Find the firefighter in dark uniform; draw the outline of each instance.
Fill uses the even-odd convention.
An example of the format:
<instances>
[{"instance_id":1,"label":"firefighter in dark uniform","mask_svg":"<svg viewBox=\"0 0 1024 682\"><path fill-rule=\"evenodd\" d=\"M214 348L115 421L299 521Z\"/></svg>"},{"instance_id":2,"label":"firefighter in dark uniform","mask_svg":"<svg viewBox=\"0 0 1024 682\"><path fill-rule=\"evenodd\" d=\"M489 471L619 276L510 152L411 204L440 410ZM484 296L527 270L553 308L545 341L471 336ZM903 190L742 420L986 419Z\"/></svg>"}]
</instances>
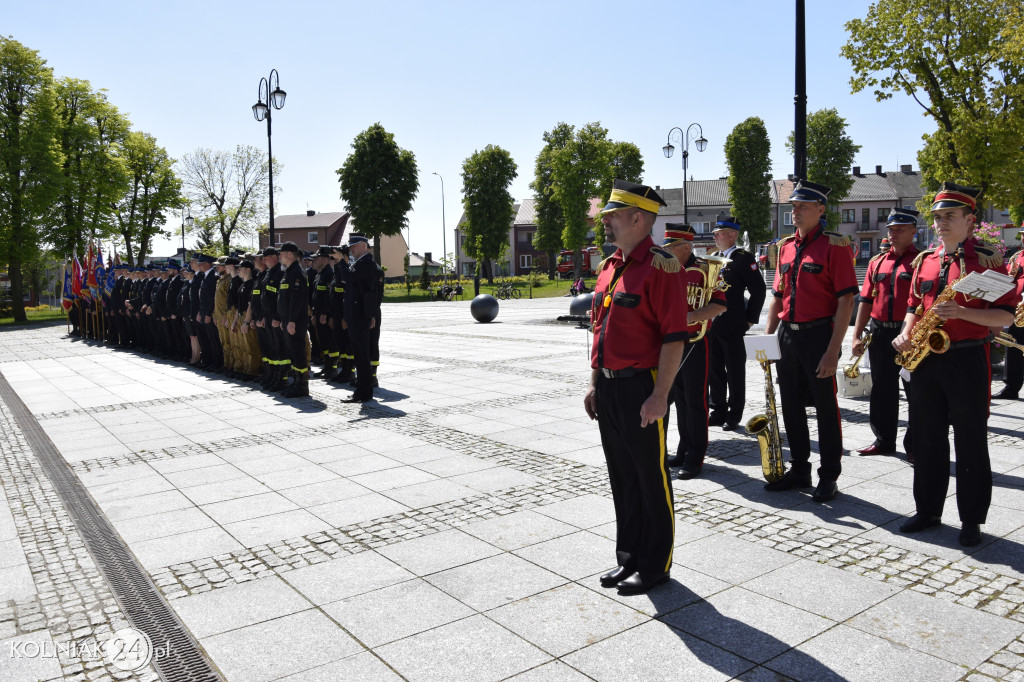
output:
<instances>
[{"instance_id":1,"label":"firefighter in dark uniform","mask_svg":"<svg viewBox=\"0 0 1024 682\"><path fill-rule=\"evenodd\" d=\"M1019 399L1019 393L1024 384L1024 354L1018 349L1006 348L1005 352L1004 387L999 393L992 395L993 399L1015 400ZM1024 247L1016 253L1016 254L1008 268L1008 274L1015 279L1018 296L1024 293ZM1024 344L1024 328L1012 323L1007 331L1017 343ZM1017 236L1024 245L1024 230L1019 230Z\"/></svg>"},{"instance_id":2,"label":"firefighter in dark uniform","mask_svg":"<svg viewBox=\"0 0 1024 682\"><path fill-rule=\"evenodd\" d=\"M278 315L278 297L283 271L279 264L279 252L277 248L269 246L264 249L264 260L268 271L262 282L261 291L261 300L264 317L263 321L267 336L267 347L264 351L272 370L264 387L267 391L279 391L285 381L290 360L287 360L285 341L282 335L280 321Z\"/></svg>"},{"instance_id":3,"label":"firefighter in dark uniform","mask_svg":"<svg viewBox=\"0 0 1024 682\"><path fill-rule=\"evenodd\" d=\"M223 370L223 351L214 317L217 287L219 279L218 274L213 267L214 259L209 256L201 256L199 260L200 268L205 268L205 275L200 288L200 333L206 337L209 351L211 356L209 362L202 368L216 372Z\"/></svg>"},{"instance_id":4,"label":"firefighter in dark uniform","mask_svg":"<svg viewBox=\"0 0 1024 682\"><path fill-rule=\"evenodd\" d=\"M370 330L370 355L372 371L372 384L375 388L379 386L377 375L380 362L380 347L379 347L381 328L381 309L384 297L385 289L385 272L380 264L376 264L376 312L375 323Z\"/></svg>"},{"instance_id":5,"label":"firefighter in dark uniform","mask_svg":"<svg viewBox=\"0 0 1024 682\"><path fill-rule=\"evenodd\" d=\"M264 256L262 251L258 251L253 260L254 266L253 279L254 283L250 299L249 309L245 316L249 328L255 330L260 356L260 373L258 381L262 387L269 382L272 370L268 355L269 342L267 337L268 333L264 321L264 314L262 304L263 285L267 274L267 269Z\"/></svg>"},{"instance_id":6,"label":"firefighter in dark uniform","mask_svg":"<svg viewBox=\"0 0 1024 682\"><path fill-rule=\"evenodd\" d=\"M319 341L323 359L323 369L315 376L330 381L338 375L338 353L334 341L334 335L329 323L330 311L335 272L331 259L335 247L321 246L315 254L313 269L317 272L311 287L311 305L313 316L313 321L317 328L316 337Z\"/></svg>"},{"instance_id":7,"label":"firefighter in dark uniform","mask_svg":"<svg viewBox=\"0 0 1024 682\"><path fill-rule=\"evenodd\" d=\"M118 346L124 348L130 346L130 336L128 328L128 321L125 303L130 292L131 281L127 276L128 267L123 264L118 264L114 266L117 273L114 292L111 297L115 320L118 330Z\"/></svg>"},{"instance_id":8,"label":"firefighter in dark uniform","mask_svg":"<svg viewBox=\"0 0 1024 682\"><path fill-rule=\"evenodd\" d=\"M334 247L331 256L332 269L334 270L328 315L328 324L332 333L332 362L339 370L333 378L328 380L341 384L349 384L353 378L353 366L354 362L348 338L348 333L343 324L344 316L345 280L349 259L349 248L346 244L338 247Z\"/></svg>"},{"instance_id":9,"label":"firefighter in dark uniform","mask_svg":"<svg viewBox=\"0 0 1024 682\"><path fill-rule=\"evenodd\" d=\"M595 286L592 311L593 341L591 356L592 376L583 404L588 416L597 420L608 469L616 516L616 551L618 567L600 577L602 587L616 587L621 594L640 594L669 579L674 538L674 517L672 487L666 460L665 416L668 410L668 400L687 336L687 303L680 263L671 253L653 244L650 234L660 206L666 203L650 187L615 179L610 199L601 212L606 243L615 244L619 249L602 263Z\"/></svg>"},{"instance_id":10,"label":"firefighter in dark uniform","mask_svg":"<svg viewBox=\"0 0 1024 682\"><path fill-rule=\"evenodd\" d=\"M182 315L180 307L180 293L185 281L181 273L181 265L175 260L168 261L168 267L174 269L167 291L167 297L169 344L173 358L180 361L188 359L190 355L187 337L184 331Z\"/></svg>"},{"instance_id":11,"label":"firefighter in dark uniform","mask_svg":"<svg viewBox=\"0 0 1024 682\"><path fill-rule=\"evenodd\" d=\"M308 279L299 262L302 253L294 242L287 241L280 248L281 265L284 270L278 288L277 307L278 317L284 336L286 353L290 367L291 377L288 388L283 393L284 397L301 397L309 395L308 387L309 371L307 347L307 331L309 320L309 306Z\"/></svg>"},{"instance_id":12,"label":"firefighter in dark uniform","mask_svg":"<svg viewBox=\"0 0 1024 682\"><path fill-rule=\"evenodd\" d=\"M810 440L805 407L809 396L815 405L820 456L819 481L812 499L823 502L833 499L838 492L837 480L841 472L842 436L835 377L843 339L850 320L858 286L848 237L825 230L826 201L830 188L802 180L797 182L790 199L796 233L780 241L778 262L766 330L768 334L778 333L781 358L778 362L779 387L786 438L790 447L791 469L779 480L765 485L766 490L775 491L811 486Z\"/></svg>"},{"instance_id":13,"label":"firefighter in dark uniform","mask_svg":"<svg viewBox=\"0 0 1024 682\"><path fill-rule=\"evenodd\" d=\"M749 328L758 323L766 295L766 284L753 254L735 245L742 227L732 215L716 222L714 234L717 250L710 255L728 258L731 262L722 270L722 279L729 286L725 291L727 307L707 332L709 347L709 369L710 405L709 426L723 426L724 430L734 430L741 423L745 402L746 353L743 338Z\"/></svg>"},{"instance_id":14,"label":"firefighter in dark uniform","mask_svg":"<svg viewBox=\"0 0 1024 682\"><path fill-rule=\"evenodd\" d=\"M369 248L368 240L364 234L352 233L349 239L349 247L352 261L344 272L344 326L347 331L351 354L354 356L357 376L357 383L353 395L342 402L366 402L373 399L372 373L370 355L370 331L376 322L377 312L376 307L377 295L376 291L377 267Z\"/></svg>"},{"instance_id":15,"label":"firefighter in dark uniform","mask_svg":"<svg viewBox=\"0 0 1024 682\"><path fill-rule=\"evenodd\" d=\"M990 329L1010 325L1019 297L1014 288L991 303L979 297L968 298L958 292L949 300L936 303L936 298L965 272L1003 271L1002 257L996 250L980 244L973 238L979 190L944 182L931 207L933 228L942 246L922 252L915 260L904 328L892 343L902 353L912 350L913 329L927 313L934 312L951 343L946 353L931 353L922 359L910 377L910 423L915 451L914 490L916 514L899 528L909 534L939 525L948 488L950 465L949 435L951 426L956 452L956 495L961 527L959 543L967 547L981 543L980 526L985 523L991 500L992 479L987 440L990 386Z\"/></svg>"},{"instance_id":16,"label":"firefighter in dark uniform","mask_svg":"<svg viewBox=\"0 0 1024 682\"><path fill-rule=\"evenodd\" d=\"M707 261L694 255L692 246L696 233L692 226L680 223L666 223L663 246L676 257L682 265L681 275L685 279L688 310L688 333L681 366L675 378L671 399L676 406L679 437L678 453L667 462L670 467L681 467L678 477L684 481L700 475L708 445L708 408L707 403L708 363L708 339L705 328L698 323L711 320L726 310L726 298L722 291L716 288L712 291L710 300L695 310L695 305L702 294L708 268ZM667 425L671 409L666 417Z\"/></svg>"},{"instance_id":17,"label":"firefighter in dark uniform","mask_svg":"<svg viewBox=\"0 0 1024 682\"><path fill-rule=\"evenodd\" d=\"M912 242L916 231L918 211L908 208L893 208L887 219L889 249L871 258L859 297L859 308L853 332L853 353L855 357L863 354L865 341L861 336L866 326L870 328L871 342L867 350L871 368L872 385L869 410L869 422L876 439L873 443L858 450L861 455L886 455L895 453L899 405L900 368L895 362L896 351L891 344L903 326L913 270L912 264L919 251ZM908 458L912 460L911 436L909 428L902 442ZM909 393L908 385L903 381L904 390Z\"/></svg>"}]
</instances>

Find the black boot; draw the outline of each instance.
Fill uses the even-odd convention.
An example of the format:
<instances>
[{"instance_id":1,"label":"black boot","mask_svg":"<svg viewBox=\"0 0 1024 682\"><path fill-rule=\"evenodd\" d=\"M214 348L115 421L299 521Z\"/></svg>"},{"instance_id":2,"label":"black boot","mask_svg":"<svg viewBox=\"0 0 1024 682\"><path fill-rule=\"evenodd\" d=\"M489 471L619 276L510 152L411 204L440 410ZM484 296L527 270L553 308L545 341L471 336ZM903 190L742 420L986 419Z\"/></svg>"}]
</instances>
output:
<instances>
[{"instance_id":1,"label":"black boot","mask_svg":"<svg viewBox=\"0 0 1024 682\"><path fill-rule=\"evenodd\" d=\"M287 398L304 397L309 396L308 381L309 377L308 372L293 372L293 380L291 386L283 393L283 397Z\"/></svg>"},{"instance_id":2,"label":"black boot","mask_svg":"<svg viewBox=\"0 0 1024 682\"><path fill-rule=\"evenodd\" d=\"M295 380L296 373L289 367L283 370L282 379L279 385L275 388L275 392L285 394L291 387Z\"/></svg>"}]
</instances>

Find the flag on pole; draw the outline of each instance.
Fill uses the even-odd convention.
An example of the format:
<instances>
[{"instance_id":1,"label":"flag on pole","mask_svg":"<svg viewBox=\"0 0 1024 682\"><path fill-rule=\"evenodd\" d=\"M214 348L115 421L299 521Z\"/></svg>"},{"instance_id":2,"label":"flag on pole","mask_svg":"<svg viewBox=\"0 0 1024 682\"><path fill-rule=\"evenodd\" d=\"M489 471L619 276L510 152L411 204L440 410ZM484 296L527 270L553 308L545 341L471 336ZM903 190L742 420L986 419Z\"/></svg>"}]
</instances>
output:
<instances>
[{"instance_id":1,"label":"flag on pole","mask_svg":"<svg viewBox=\"0 0 1024 682\"><path fill-rule=\"evenodd\" d=\"M84 272L76 256L73 255L72 262L72 294L77 297L81 295L81 290L84 277Z\"/></svg>"},{"instance_id":2,"label":"flag on pole","mask_svg":"<svg viewBox=\"0 0 1024 682\"><path fill-rule=\"evenodd\" d=\"M94 295L98 285L96 279L94 250L92 242L90 242L85 268L86 272L86 278L82 288L88 288Z\"/></svg>"},{"instance_id":3,"label":"flag on pole","mask_svg":"<svg viewBox=\"0 0 1024 682\"><path fill-rule=\"evenodd\" d=\"M102 256L102 250L101 248L97 250L96 259L93 270L93 274L95 282L95 287L92 287L94 297L98 297L98 295L105 292L105 284L106 276L104 264Z\"/></svg>"},{"instance_id":4,"label":"flag on pole","mask_svg":"<svg viewBox=\"0 0 1024 682\"><path fill-rule=\"evenodd\" d=\"M105 288L105 293L108 297L111 296L114 290L116 282L116 274L112 266L107 274Z\"/></svg>"},{"instance_id":5,"label":"flag on pole","mask_svg":"<svg viewBox=\"0 0 1024 682\"><path fill-rule=\"evenodd\" d=\"M72 268L66 263L64 267L64 273L63 280L64 280L62 296L62 306L65 311L70 311L72 307L74 298L72 279Z\"/></svg>"}]
</instances>

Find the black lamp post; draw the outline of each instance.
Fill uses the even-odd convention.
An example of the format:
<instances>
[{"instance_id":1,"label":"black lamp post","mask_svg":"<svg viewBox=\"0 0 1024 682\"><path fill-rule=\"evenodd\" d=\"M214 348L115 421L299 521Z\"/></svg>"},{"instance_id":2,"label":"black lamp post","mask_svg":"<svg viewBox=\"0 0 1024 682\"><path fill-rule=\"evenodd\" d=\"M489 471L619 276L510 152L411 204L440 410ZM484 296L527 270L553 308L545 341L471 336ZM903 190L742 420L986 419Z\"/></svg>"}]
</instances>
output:
<instances>
[{"instance_id":1,"label":"black lamp post","mask_svg":"<svg viewBox=\"0 0 1024 682\"><path fill-rule=\"evenodd\" d=\"M185 233L187 228L191 228L194 223L194 218L191 216L189 207L182 207L182 257L184 258L186 252L185 239Z\"/></svg>"},{"instance_id":2,"label":"black lamp post","mask_svg":"<svg viewBox=\"0 0 1024 682\"><path fill-rule=\"evenodd\" d=\"M443 248L442 259L441 261L444 285L446 286L447 282L447 269L445 264L446 260L446 229L445 218L444 195L444 187L443 178L438 172L433 172L434 175L438 176L441 181L442 201L442 226ZM427 267L426 263L423 267Z\"/></svg>"},{"instance_id":3,"label":"black lamp post","mask_svg":"<svg viewBox=\"0 0 1024 682\"><path fill-rule=\"evenodd\" d=\"M666 145L662 148L666 158L671 158L675 148L672 144L673 133L678 133L676 138L679 143L683 145L682 160L682 167L684 175L684 181L683 185L684 195L684 223L688 223L687 178L687 166L689 151L688 151L691 140L691 130L696 127L699 135L696 139L692 140L695 144L698 152L702 152L706 149L707 141L703 135L701 126L697 123L693 123L688 126L685 132L679 127L674 127L669 131Z\"/></svg>"},{"instance_id":4,"label":"black lamp post","mask_svg":"<svg viewBox=\"0 0 1024 682\"><path fill-rule=\"evenodd\" d=\"M258 102L251 107L257 121L266 120L267 126L269 169L269 245L273 246L275 242L273 196L273 169L271 137L272 132L271 125L273 109L282 109L285 103L286 93L279 86L278 72L273 68L268 78L262 78L259 85Z\"/></svg>"},{"instance_id":5,"label":"black lamp post","mask_svg":"<svg viewBox=\"0 0 1024 682\"><path fill-rule=\"evenodd\" d=\"M805 0L796 0L795 33L795 94L794 98L795 108L794 141L794 175L796 179L806 179L806 112L807 100L806 77L805 20Z\"/></svg>"}]
</instances>

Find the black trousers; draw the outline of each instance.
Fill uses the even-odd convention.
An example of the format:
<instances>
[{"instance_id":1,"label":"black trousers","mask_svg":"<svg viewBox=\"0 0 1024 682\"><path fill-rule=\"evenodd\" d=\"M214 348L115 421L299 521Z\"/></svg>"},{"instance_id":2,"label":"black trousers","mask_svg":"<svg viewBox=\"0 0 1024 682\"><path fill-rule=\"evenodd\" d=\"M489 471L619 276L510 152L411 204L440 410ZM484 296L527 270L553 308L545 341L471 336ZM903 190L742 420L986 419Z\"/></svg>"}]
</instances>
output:
<instances>
[{"instance_id":1,"label":"black trousers","mask_svg":"<svg viewBox=\"0 0 1024 682\"><path fill-rule=\"evenodd\" d=\"M212 315L210 323L204 321L201 326L200 332L207 340L207 345L210 355L210 365L213 367L219 367L223 365L223 350L221 345L216 323L212 322Z\"/></svg>"},{"instance_id":2,"label":"black trousers","mask_svg":"<svg viewBox=\"0 0 1024 682\"><path fill-rule=\"evenodd\" d=\"M338 351L335 340L334 330L326 323L321 324L317 316L316 331L316 336L319 341L319 350L327 357L328 361L335 360L338 356ZM314 357L317 353L316 348L312 349Z\"/></svg>"},{"instance_id":3,"label":"black trousers","mask_svg":"<svg viewBox=\"0 0 1024 682\"><path fill-rule=\"evenodd\" d=\"M380 350L379 345L381 329L381 317L378 315L375 319L375 324L373 328L369 330L370 358L372 369L372 376L376 378L380 357Z\"/></svg>"},{"instance_id":4,"label":"black trousers","mask_svg":"<svg viewBox=\"0 0 1024 682\"><path fill-rule=\"evenodd\" d=\"M930 354L912 374L910 385L911 428L915 445L914 496L918 513L928 516L940 516L948 490L950 474L949 432L952 427L956 459L956 495L960 520L964 523L984 524L991 501L992 479L987 442L987 429L990 382L989 345L985 344L966 348L952 348L943 354Z\"/></svg>"},{"instance_id":5,"label":"black trousers","mask_svg":"<svg viewBox=\"0 0 1024 682\"><path fill-rule=\"evenodd\" d=\"M287 356L292 369L302 374L307 373L308 369L306 348L308 328L308 318L303 317L300 321L295 323L295 334L289 334L286 329L287 323L282 326L283 335L287 345Z\"/></svg>"},{"instance_id":6,"label":"black trousers","mask_svg":"<svg viewBox=\"0 0 1024 682\"><path fill-rule=\"evenodd\" d=\"M808 397L812 398L815 407L818 430L818 444L821 460L818 472L820 479L827 481L836 481L841 473L842 439L840 416L836 397L837 387L835 377L817 378L816 369L829 344L832 333L832 323L797 331L782 323L778 333L781 353L781 358L777 364L783 418L793 472L799 474L810 472L810 438L805 407Z\"/></svg>"},{"instance_id":7,"label":"black trousers","mask_svg":"<svg viewBox=\"0 0 1024 682\"><path fill-rule=\"evenodd\" d=\"M289 337L285 329L285 322L277 327L273 327L271 323L268 322L270 333L274 338L274 342L276 350L276 359L275 363L278 367L282 367L287 371L291 365L291 345ZM303 358L303 365L305 361Z\"/></svg>"},{"instance_id":8,"label":"black trousers","mask_svg":"<svg viewBox=\"0 0 1024 682\"><path fill-rule=\"evenodd\" d=\"M909 402L909 385L900 379L899 374L901 367L895 363L896 351L891 343L900 332L900 328L882 328L872 323L872 341L867 351L871 369L872 385L869 408L869 420L871 429L875 436L875 445L895 449L898 427L899 389L901 382ZM908 427L903 440L904 452L913 452L911 431Z\"/></svg>"},{"instance_id":9,"label":"black trousers","mask_svg":"<svg viewBox=\"0 0 1024 682\"><path fill-rule=\"evenodd\" d=\"M1024 352L1013 348L1006 348L1004 379L1006 391L1012 393L1019 393L1024 385ZM1018 327L1011 325L1007 331L1018 343L1024 343L1024 328Z\"/></svg>"},{"instance_id":10,"label":"black trousers","mask_svg":"<svg viewBox=\"0 0 1024 682\"><path fill-rule=\"evenodd\" d=\"M709 345L707 336L696 343L686 343L681 366L676 375L671 395L671 401L675 404L677 415L677 426L680 439L676 454L683 457L683 465L688 469L698 469L702 466L708 446L708 418L707 395ZM667 429L671 409L665 420Z\"/></svg>"},{"instance_id":11,"label":"black trousers","mask_svg":"<svg viewBox=\"0 0 1024 682\"><path fill-rule=\"evenodd\" d=\"M705 338L709 340L709 374L710 408L713 413L719 414L723 413L727 421L741 422L745 403L745 378L746 352L743 340L744 332L715 332L713 324Z\"/></svg>"},{"instance_id":12,"label":"black trousers","mask_svg":"<svg viewBox=\"0 0 1024 682\"><path fill-rule=\"evenodd\" d=\"M355 366L357 374L357 383L354 396L361 398L371 398L373 393L370 353L370 337L369 320L352 320L347 322L347 328L350 352L354 357Z\"/></svg>"},{"instance_id":13,"label":"black trousers","mask_svg":"<svg viewBox=\"0 0 1024 682\"><path fill-rule=\"evenodd\" d=\"M660 573L668 571L671 565L674 539L674 508L671 481L666 464L666 432L663 418L645 428L640 427L640 407L653 391L656 370L641 371L632 377L611 379L600 375L596 385L596 398L599 429L609 475L616 516L616 552L618 565L646 573Z\"/></svg>"}]
</instances>

